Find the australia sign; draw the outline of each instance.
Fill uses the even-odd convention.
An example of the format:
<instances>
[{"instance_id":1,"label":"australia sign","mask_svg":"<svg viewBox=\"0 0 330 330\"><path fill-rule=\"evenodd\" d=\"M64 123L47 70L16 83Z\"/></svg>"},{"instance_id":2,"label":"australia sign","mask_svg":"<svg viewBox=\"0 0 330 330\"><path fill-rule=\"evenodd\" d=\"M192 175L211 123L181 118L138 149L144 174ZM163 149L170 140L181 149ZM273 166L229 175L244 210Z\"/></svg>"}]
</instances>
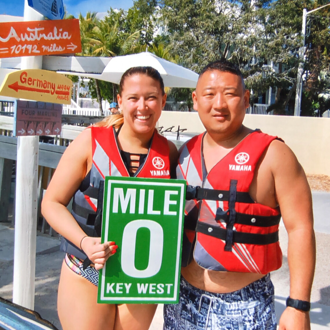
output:
<instances>
[{"instance_id":1,"label":"australia sign","mask_svg":"<svg viewBox=\"0 0 330 330\"><path fill-rule=\"evenodd\" d=\"M185 198L185 180L124 178L120 177L106 177L104 195L102 230L102 242L109 241L114 241L118 247L116 254L110 257L100 273L98 291L98 303L174 303L178 302L181 260L181 251Z\"/></svg>"},{"instance_id":2,"label":"australia sign","mask_svg":"<svg viewBox=\"0 0 330 330\"><path fill-rule=\"evenodd\" d=\"M60 104L71 104L72 81L63 75L50 71L35 69L28 69L9 73L6 77L0 89L0 95L17 98Z\"/></svg>"},{"instance_id":3,"label":"australia sign","mask_svg":"<svg viewBox=\"0 0 330 330\"><path fill-rule=\"evenodd\" d=\"M73 53L77 53L81 52L81 47L79 23L79 19L70 19L68 20L27 21L21 22L10 22L0 23L0 58L11 57L30 56L53 55Z\"/></svg>"}]
</instances>

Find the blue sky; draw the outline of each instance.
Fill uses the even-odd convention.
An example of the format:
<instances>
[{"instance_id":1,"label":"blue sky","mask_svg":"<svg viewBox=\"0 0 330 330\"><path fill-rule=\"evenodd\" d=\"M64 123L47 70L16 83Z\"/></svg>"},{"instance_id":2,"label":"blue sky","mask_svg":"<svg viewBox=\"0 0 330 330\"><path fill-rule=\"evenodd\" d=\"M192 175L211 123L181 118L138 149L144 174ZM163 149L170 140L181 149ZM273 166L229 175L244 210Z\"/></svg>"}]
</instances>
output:
<instances>
[{"instance_id":1,"label":"blue sky","mask_svg":"<svg viewBox=\"0 0 330 330\"><path fill-rule=\"evenodd\" d=\"M107 12L110 7L115 8L120 8L127 9L133 6L133 0L120 0L122 1L114 0L63 0L64 5L69 13L77 17L81 12L85 16L86 12L90 11L103 12ZM17 16L23 16L24 8L24 0L0 0L0 15L3 14Z\"/></svg>"}]
</instances>

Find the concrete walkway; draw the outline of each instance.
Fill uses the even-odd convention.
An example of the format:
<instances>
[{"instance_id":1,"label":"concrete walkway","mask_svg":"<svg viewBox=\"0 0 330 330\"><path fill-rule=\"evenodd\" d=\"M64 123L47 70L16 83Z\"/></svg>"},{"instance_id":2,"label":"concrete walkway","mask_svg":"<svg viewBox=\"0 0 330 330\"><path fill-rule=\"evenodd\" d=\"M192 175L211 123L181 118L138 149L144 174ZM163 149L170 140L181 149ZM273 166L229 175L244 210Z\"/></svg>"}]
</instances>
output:
<instances>
[{"instance_id":1,"label":"concrete walkway","mask_svg":"<svg viewBox=\"0 0 330 330\"><path fill-rule=\"evenodd\" d=\"M313 192L314 213L317 248L317 262L314 282L312 292L312 308L310 313L312 324L312 330L318 330L329 329L330 325L330 265L329 261L330 241L330 193L320 192ZM64 254L59 251L59 240L55 238L51 238L38 235L37 240L36 273L36 283L35 310L40 313L42 317L53 323L60 330L61 330L56 311L57 291L60 269ZM6 299L12 299L13 264L14 248L14 230L7 225L2 223L0 226L0 296ZM287 260L287 237L285 229L282 225L280 228L280 240L283 251L283 265L281 269L272 273L272 279L275 285L276 305L276 312L278 317L280 316L285 307L285 301L289 293L289 274ZM158 308L152 324L149 330L157 330L162 329L162 307L161 304Z\"/></svg>"}]
</instances>

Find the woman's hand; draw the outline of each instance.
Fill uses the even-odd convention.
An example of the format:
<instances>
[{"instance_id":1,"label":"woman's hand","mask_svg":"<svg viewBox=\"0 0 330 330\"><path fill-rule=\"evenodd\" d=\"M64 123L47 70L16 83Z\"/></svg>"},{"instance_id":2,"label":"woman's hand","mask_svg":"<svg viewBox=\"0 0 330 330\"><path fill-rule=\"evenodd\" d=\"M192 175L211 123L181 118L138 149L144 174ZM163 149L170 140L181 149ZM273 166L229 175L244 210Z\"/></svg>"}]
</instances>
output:
<instances>
[{"instance_id":1,"label":"woman's hand","mask_svg":"<svg viewBox=\"0 0 330 330\"><path fill-rule=\"evenodd\" d=\"M81 241L80 247L83 251L93 263L96 270L99 270L103 268L105 264L109 257L116 253L118 246L113 242L106 242L101 245L101 237L93 237L85 236Z\"/></svg>"}]
</instances>

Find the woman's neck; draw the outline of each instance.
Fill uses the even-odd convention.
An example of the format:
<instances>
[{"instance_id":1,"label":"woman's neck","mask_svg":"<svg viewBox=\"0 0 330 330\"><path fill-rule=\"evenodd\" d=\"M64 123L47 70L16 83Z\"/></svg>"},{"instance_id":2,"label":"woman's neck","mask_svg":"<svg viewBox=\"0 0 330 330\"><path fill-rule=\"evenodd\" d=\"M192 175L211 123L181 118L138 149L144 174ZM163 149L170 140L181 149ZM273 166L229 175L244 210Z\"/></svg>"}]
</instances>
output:
<instances>
[{"instance_id":1,"label":"woman's neck","mask_svg":"<svg viewBox=\"0 0 330 330\"><path fill-rule=\"evenodd\" d=\"M152 138L154 131L154 130L149 133L137 134L128 127L123 124L119 132L118 137L118 141L120 149L129 152L141 153L142 154L147 152L145 151L148 151L151 138Z\"/></svg>"}]
</instances>

